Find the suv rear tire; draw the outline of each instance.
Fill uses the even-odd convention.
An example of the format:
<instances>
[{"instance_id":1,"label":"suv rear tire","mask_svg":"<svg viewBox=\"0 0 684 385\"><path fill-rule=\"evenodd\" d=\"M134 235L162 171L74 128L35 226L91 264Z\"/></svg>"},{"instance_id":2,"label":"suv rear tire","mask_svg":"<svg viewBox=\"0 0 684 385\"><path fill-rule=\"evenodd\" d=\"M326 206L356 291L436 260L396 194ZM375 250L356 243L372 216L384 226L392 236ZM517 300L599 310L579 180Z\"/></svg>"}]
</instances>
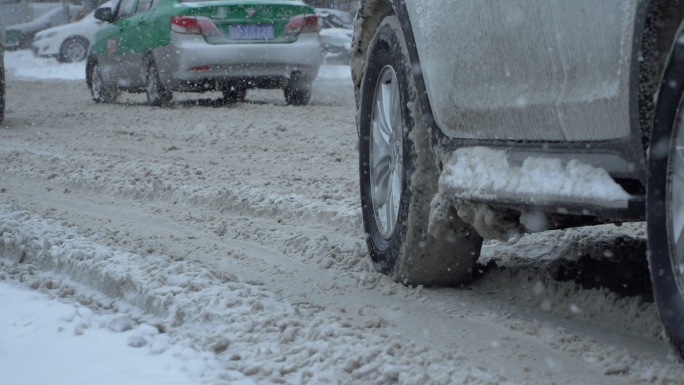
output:
<instances>
[{"instance_id":1,"label":"suv rear tire","mask_svg":"<svg viewBox=\"0 0 684 385\"><path fill-rule=\"evenodd\" d=\"M437 238L429 233L431 202L437 190L438 172L429 143L428 128L422 120L422 113L416 99L417 94L406 46L397 17L391 14L383 20L370 44L368 59L364 65L360 102L357 119L359 123L360 177L362 212L368 247L376 269L391 276L398 282L414 285L458 285L471 278L474 265L480 253L482 238L468 225L455 217L446 231L452 233Z\"/></svg>"}]
</instances>

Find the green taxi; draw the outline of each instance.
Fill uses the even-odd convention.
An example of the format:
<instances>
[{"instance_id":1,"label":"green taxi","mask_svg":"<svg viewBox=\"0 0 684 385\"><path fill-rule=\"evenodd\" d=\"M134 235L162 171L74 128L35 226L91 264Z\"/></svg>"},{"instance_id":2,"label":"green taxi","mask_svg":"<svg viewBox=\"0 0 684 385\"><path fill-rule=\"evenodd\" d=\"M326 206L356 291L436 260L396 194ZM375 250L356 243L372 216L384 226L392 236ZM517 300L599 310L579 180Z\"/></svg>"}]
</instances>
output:
<instances>
[{"instance_id":1,"label":"green taxi","mask_svg":"<svg viewBox=\"0 0 684 385\"><path fill-rule=\"evenodd\" d=\"M301 1L275 0L216 0L190 1L168 0L120 0L112 7L99 8L94 16L108 24L95 35L86 64L86 81L96 102L113 102L120 92L145 92L150 105L169 105L174 92L221 91L226 102L242 102L249 88L282 89L287 104L306 105L311 99L311 84L316 77L322 60L318 21L313 8Z\"/></svg>"}]
</instances>

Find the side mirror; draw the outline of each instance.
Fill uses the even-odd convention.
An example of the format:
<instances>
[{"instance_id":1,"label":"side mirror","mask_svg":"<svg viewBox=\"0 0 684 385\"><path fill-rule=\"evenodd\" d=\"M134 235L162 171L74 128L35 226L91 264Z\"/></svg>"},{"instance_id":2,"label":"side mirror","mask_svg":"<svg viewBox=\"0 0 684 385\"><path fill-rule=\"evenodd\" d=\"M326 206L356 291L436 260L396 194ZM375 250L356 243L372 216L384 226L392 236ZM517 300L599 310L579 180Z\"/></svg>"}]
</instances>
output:
<instances>
[{"instance_id":1,"label":"side mirror","mask_svg":"<svg viewBox=\"0 0 684 385\"><path fill-rule=\"evenodd\" d=\"M95 10L94 16L96 19L101 20L107 22L112 22L114 19L113 13L111 8L109 7L102 7Z\"/></svg>"}]
</instances>

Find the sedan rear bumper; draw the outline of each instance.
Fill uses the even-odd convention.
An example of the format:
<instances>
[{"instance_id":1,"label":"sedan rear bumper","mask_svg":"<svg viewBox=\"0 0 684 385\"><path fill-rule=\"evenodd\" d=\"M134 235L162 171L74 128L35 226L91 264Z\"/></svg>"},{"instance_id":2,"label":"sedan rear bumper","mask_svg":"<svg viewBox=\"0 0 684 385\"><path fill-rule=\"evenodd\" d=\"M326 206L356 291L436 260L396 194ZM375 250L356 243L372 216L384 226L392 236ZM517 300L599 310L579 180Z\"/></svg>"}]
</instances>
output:
<instances>
[{"instance_id":1,"label":"sedan rear bumper","mask_svg":"<svg viewBox=\"0 0 684 385\"><path fill-rule=\"evenodd\" d=\"M317 76L322 60L321 47L318 35L313 33L301 34L296 42L277 44L262 43L246 44L225 44L217 45L207 44L201 36L172 33L171 44L154 51L155 61L159 70L160 80L171 90L187 91L196 89L200 85L228 83L238 81L271 79L277 82L286 80L296 73L312 81Z\"/></svg>"}]
</instances>

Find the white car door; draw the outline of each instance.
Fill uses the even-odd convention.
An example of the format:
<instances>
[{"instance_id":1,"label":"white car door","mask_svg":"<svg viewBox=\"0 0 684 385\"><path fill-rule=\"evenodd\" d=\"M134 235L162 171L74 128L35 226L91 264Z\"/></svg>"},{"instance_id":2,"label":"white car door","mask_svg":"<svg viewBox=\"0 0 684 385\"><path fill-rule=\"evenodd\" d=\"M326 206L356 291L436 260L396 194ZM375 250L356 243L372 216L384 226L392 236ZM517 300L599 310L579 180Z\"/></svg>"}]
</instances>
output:
<instances>
[{"instance_id":1,"label":"white car door","mask_svg":"<svg viewBox=\"0 0 684 385\"><path fill-rule=\"evenodd\" d=\"M406 0L407 7L435 120L448 136L467 138L527 139L573 141L616 139L627 136L629 128L629 82L633 57L633 39L637 2L618 0L548 0L456 0L442 1Z\"/></svg>"}]
</instances>

